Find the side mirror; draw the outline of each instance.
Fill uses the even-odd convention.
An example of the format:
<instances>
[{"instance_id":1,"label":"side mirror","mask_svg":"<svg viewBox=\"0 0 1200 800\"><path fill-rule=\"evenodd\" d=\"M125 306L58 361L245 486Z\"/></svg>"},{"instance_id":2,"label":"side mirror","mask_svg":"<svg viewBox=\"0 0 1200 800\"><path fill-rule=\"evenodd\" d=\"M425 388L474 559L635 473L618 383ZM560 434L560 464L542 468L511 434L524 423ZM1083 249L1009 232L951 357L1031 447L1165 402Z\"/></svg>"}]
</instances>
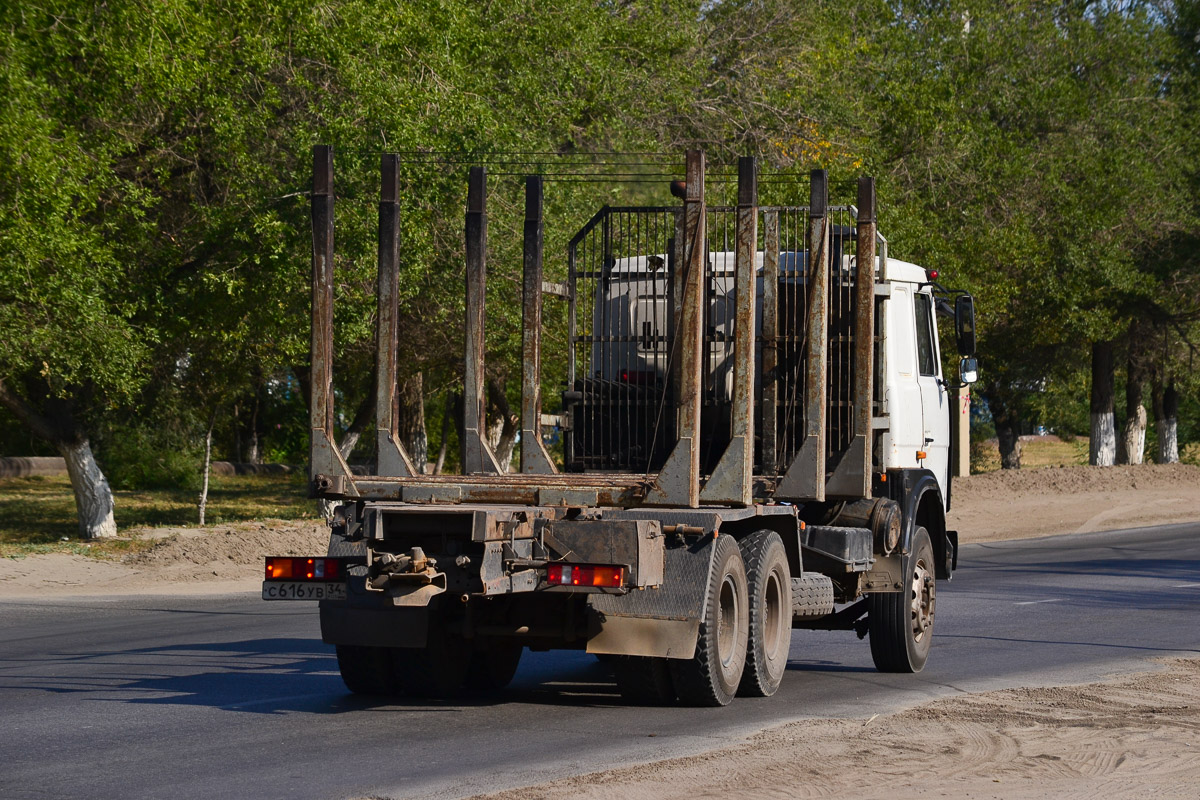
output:
<instances>
[{"instance_id":1,"label":"side mirror","mask_svg":"<svg viewBox=\"0 0 1200 800\"><path fill-rule=\"evenodd\" d=\"M959 354L965 357L973 357L976 352L975 317L973 299L970 295L960 295L956 298L955 309L956 342Z\"/></svg>"},{"instance_id":2,"label":"side mirror","mask_svg":"<svg viewBox=\"0 0 1200 800\"><path fill-rule=\"evenodd\" d=\"M960 382L965 385L970 385L977 381L978 377L978 369L976 359L972 356L969 356L961 358L959 370Z\"/></svg>"}]
</instances>

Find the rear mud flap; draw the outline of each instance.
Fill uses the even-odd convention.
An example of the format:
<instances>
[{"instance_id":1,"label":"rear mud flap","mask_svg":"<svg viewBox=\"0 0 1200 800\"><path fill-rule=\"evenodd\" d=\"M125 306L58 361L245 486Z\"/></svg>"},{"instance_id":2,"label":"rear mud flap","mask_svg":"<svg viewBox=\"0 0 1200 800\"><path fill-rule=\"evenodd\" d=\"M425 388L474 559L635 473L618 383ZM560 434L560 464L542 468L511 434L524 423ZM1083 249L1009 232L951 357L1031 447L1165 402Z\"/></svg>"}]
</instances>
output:
<instances>
[{"instance_id":1,"label":"rear mud flap","mask_svg":"<svg viewBox=\"0 0 1200 800\"><path fill-rule=\"evenodd\" d=\"M704 536L686 543L667 543L664 562L663 585L634 590L624 595L593 594L588 596L589 610L589 637L587 648L588 653L680 658L693 658L700 624L703 620L715 543L713 536Z\"/></svg>"}]
</instances>

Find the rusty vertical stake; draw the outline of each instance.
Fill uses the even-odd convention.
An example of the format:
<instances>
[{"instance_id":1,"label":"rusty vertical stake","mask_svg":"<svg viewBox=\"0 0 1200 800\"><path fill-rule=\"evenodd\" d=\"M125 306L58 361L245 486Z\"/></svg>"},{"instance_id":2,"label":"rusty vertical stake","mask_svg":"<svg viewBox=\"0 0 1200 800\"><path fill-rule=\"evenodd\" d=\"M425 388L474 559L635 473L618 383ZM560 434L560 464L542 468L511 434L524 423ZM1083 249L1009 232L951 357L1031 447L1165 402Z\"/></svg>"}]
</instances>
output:
<instances>
[{"instance_id":1,"label":"rusty vertical stake","mask_svg":"<svg viewBox=\"0 0 1200 800\"><path fill-rule=\"evenodd\" d=\"M679 439L647 495L645 505L698 507L699 503L699 439L700 435L705 281L708 260L706 230L705 185L705 159L703 151L689 150L687 154L686 186L684 209L683 277L680 322L672 351L679 363L678 427Z\"/></svg>"},{"instance_id":2,"label":"rusty vertical stake","mask_svg":"<svg viewBox=\"0 0 1200 800\"><path fill-rule=\"evenodd\" d=\"M762 447L761 462L764 475L776 475L778 470L777 457L778 415L778 381L777 376L778 342L779 230L779 212L774 209L764 211L763 300L762 309L762 426L761 437Z\"/></svg>"},{"instance_id":3,"label":"rusty vertical stake","mask_svg":"<svg viewBox=\"0 0 1200 800\"><path fill-rule=\"evenodd\" d=\"M485 338L486 256L487 217L486 212L486 167L479 166L470 168L465 228L466 242L466 298L464 363L464 414L463 469L466 474L482 472L495 473L500 471L483 436L485 430L485 364L484 360Z\"/></svg>"},{"instance_id":4,"label":"rusty vertical stake","mask_svg":"<svg viewBox=\"0 0 1200 800\"><path fill-rule=\"evenodd\" d=\"M313 186L311 200L313 239L312 288L311 369L310 417L312 429L323 431L332 440L333 414L332 391L332 321L334 232L333 155L332 146L318 145L313 148Z\"/></svg>"},{"instance_id":5,"label":"rusty vertical stake","mask_svg":"<svg viewBox=\"0 0 1200 800\"><path fill-rule=\"evenodd\" d=\"M541 389L540 382L543 272L543 179L539 176L526 176L523 265L523 325L522 420L520 460L522 473L554 474L556 470L541 441Z\"/></svg>"},{"instance_id":6,"label":"rusty vertical stake","mask_svg":"<svg viewBox=\"0 0 1200 800\"><path fill-rule=\"evenodd\" d=\"M668 287L668 337L671 343L669 351L668 365L670 369L668 377L669 396L671 405L670 428L677 439L680 435L678 407L681 390L682 365L678 355L678 342L682 321L682 306L684 294L684 278L686 274L686 212L680 208L674 215L675 230L669 255L672 259Z\"/></svg>"},{"instance_id":7,"label":"rusty vertical stake","mask_svg":"<svg viewBox=\"0 0 1200 800\"><path fill-rule=\"evenodd\" d=\"M333 338L334 219L333 152L330 146L318 145L313 147L313 186L311 196L311 214L313 239L310 362L310 477L316 483L326 483L329 477L350 477L350 471L337 449L333 434L334 400L332 382ZM344 493L352 496L358 494L351 479L344 484ZM318 482L315 477L325 476Z\"/></svg>"},{"instance_id":8,"label":"rusty vertical stake","mask_svg":"<svg viewBox=\"0 0 1200 800\"><path fill-rule=\"evenodd\" d=\"M332 322L334 233L333 152L330 146L318 145L313 148L313 185L311 197L312 241L312 303L310 359L310 477L335 473L333 425L332 356L333 344Z\"/></svg>"},{"instance_id":9,"label":"rusty vertical stake","mask_svg":"<svg viewBox=\"0 0 1200 800\"><path fill-rule=\"evenodd\" d=\"M397 384L399 248L399 160L396 154L384 154L381 158L381 188L379 208L377 293L377 334L376 427L377 459L376 474L383 476L406 477L414 474L413 465L397 436Z\"/></svg>"},{"instance_id":10,"label":"rusty vertical stake","mask_svg":"<svg viewBox=\"0 0 1200 800\"><path fill-rule=\"evenodd\" d=\"M876 240L876 206L875 183L873 177L861 177L858 184L858 206L856 262L855 370L855 437L863 437L862 472L862 496L869 496L871 492L872 449L873 439L872 431L874 383L875 286Z\"/></svg>"},{"instance_id":11,"label":"rusty vertical stake","mask_svg":"<svg viewBox=\"0 0 1200 800\"><path fill-rule=\"evenodd\" d=\"M739 158L738 200L736 225L735 262L736 301L733 352L734 366L731 429L730 442L703 490L700 498L706 502L750 505L752 501L754 454L754 420L753 407L755 379L755 317L756 305L758 217L757 194L757 162L753 157Z\"/></svg>"},{"instance_id":12,"label":"rusty vertical stake","mask_svg":"<svg viewBox=\"0 0 1200 800\"><path fill-rule=\"evenodd\" d=\"M826 432L827 412L829 274L830 268L827 172L814 169L811 174L811 197L809 213L809 247L806 272L809 294L805 354L805 385L803 435L799 451L779 485L775 495L778 499L823 501L825 497L826 477Z\"/></svg>"}]
</instances>

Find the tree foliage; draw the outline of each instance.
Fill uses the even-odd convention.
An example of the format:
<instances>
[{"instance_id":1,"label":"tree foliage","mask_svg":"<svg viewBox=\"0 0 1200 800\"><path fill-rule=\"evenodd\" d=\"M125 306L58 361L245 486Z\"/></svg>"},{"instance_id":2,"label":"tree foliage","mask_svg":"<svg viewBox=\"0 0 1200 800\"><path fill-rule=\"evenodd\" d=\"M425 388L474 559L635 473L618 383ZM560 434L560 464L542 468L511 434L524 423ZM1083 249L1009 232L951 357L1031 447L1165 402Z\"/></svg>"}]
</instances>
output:
<instances>
[{"instance_id":1,"label":"tree foliage","mask_svg":"<svg viewBox=\"0 0 1200 800\"><path fill-rule=\"evenodd\" d=\"M336 386L349 423L357 404L371 394L378 153L402 153L401 378L421 373L435 429L461 360L462 227L467 165L485 161L492 169L488 358L501 394L519 362L520 174L603 163L611 151L673 152L699 144L718 165L750 152L784 176L825 166L838 186L860 173L875 174L891 254L933 266L978 297L986 395L995 410L1078 424L1090 342L1126 339L1132 319L1145 320L1155 340L1153 375L1195 389L1185 368L1197 322L1198 168L1194 121L1200 107L1196 0L1171 3L1038 0L856 0L799 4L785 0L567 0L553 5L530 0L300 3L293 0L49 0L4 10L0 43L0 384L8 407L35 412L65 439L110 441L126 422L156 407L194 437L212 414L229 451L249 418L278 425L277 456L294 440L307 357L309 147L333 143L337 168ZM547 271L555 278L566 235L623 187L563 181L548 186ZM548 363L566 353L561 329L546 342ZM795 200L777 183L764 185L764 201ZM663 170L662 157L625 169Z\"/></svg>"}]
</instances>

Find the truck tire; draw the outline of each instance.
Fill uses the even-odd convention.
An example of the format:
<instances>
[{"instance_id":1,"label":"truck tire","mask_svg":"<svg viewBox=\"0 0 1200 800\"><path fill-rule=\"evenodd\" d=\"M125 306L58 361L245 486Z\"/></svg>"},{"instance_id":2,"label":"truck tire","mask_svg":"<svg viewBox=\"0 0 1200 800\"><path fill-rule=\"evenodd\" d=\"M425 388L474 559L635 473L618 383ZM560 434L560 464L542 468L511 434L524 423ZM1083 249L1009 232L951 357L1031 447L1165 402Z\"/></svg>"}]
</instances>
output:
<instances>
[{"instance_id":1,"label":"truck tire","mask_svg":"<svg viewBox=\"0 0 1200 800\"><path fill-rule=\"evenodd\" d=\"M768 697L776 692L786 671L791 639L791 622L792 610L790 570L784 545L778 533L763 529L741 540L740 551L746 568L749 603L749 628L746 664L738 689L738 696Z\"/></svg>"},{"instance_id":2,"label":"truck tire","mask_svg":"<svg viewBox=\"0 0 1200 800\"><path fill-rule=\"evenodd\" d=\"M336 645L336 653L339 670L346 687L353 693L374 696L384 696L397 693L399 688L396 682L390 648L365 646Z\"/></svg>"},{"instance_id":3,"label":"truck tire","mask_svg":"<svg viewBox=\"0 0 1200 800\"><path fill-rule=\"evenodd\" d=\"M614 656L611 661L614 677L622 698L631 704L660 706L672 704L676 698L670 667L667 659L635 656Z\"/></svg>"},{"instance_id":4,"label":"truck tire","mask_svg":"<svg viewBox=\"0 0 1200 800\"><path fill-rule=\"evenodd\" d=\"M745 665L749 628L749 602L745 567L739 547L731 535L721 535L716 538L708 585L705 617L699 628L695 656L690 660L670 659L672 679L680 702L691 706L723 706L731 702L739 686Z\"/></svg>"},{"instance_id":5,"label":"truck tire","mask_svg":"<svg viewBox=\"0 0 1200 800\"><path fill-rule=\"evenodd\" d=\"M834 591L831 579L824 574L813 572L804 572L798 577L793 577L791 581L792 613L793 621L803 621L817 619L831 614L834 610Z\"/></svg>"},{"instance_id":6,"label":"truck tire","mask_svg":"<svg viewBox=\"0 0 1200 800\"><path fill-rule=\"evenodd\" d=\"M877 669L882 672L913 673L920 672L925 665L932 643L936 588L934 555L930 537L925 527L916 527L910 553L903 559L906 588L898 593L871 593L868 617L868 625L872 658Z\"/></svg>"},{"instance_id":7,"label":"truck tire","mask_svg":"<svg viewBox=\"0 0 1200 800\"><path fill-rule=\"evenodd\" d=\"M484 648L475 650L471 655L466 677L466 686L472 692L484 694L494 693L507 687L515 676L524 648L520 643L502 640L489 642Z\"/></svg>"},{"instance_id":8,"label":"truck tire","mask_svg":"<svg viewBox=\"0 0 1200 800\"><path fill-rule=\"evenodd\" d=\"M462 637L446 632L442 626L435 623L435 618L431 619L426 648L392 648L396 680L404 694L412 697L441 699L457 696L463 692L471 662L471 645Z\"/></svg>"}]
</instances>

